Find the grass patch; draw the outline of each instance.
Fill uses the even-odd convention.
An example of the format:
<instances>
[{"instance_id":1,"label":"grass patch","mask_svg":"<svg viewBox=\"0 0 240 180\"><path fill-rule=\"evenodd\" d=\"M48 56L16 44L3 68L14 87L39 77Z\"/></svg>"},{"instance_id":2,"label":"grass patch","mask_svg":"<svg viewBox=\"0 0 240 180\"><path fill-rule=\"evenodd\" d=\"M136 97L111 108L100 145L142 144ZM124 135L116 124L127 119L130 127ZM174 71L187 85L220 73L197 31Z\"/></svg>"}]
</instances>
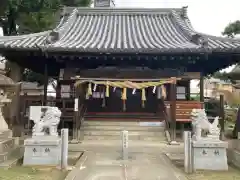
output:
<instances>
[{"instance_id":1,"label":"grass patch","mask_svg":"<svg viewBox=\"0 0 240 180\"><path fill-rule=\"evenodd\" d=\"M40 180L64 180L67 174L67 172L66 171L62 171L55 169L50 169L42 171L43 170L38 170L34 168L28 167L17 166L8 169L0 168L0 180Z\"/></svg>"},{"instance_id":2,"label":"grass patch","mask_svg":"<svg viewBox=\"0 0 240 180\"><path fill-rule=\"evenodd\" d=\"M229 170L227 171L198 171L192 174L188 175L186 175L188 180L239 180L240 178L240 171L233 167L229 166Z\"/></svg>"},{"instance_id":3,"label":"grass patch","mask_svg":"<svg viewBox=\"0 0 240 180\"><path fill-rule=\"evenodd\" d=\"M22 162L20 165L11 167L12 168L0 168L0 180L64 180L68 173L68 171L62 171L55 168L39 167L40 168L30 167L25 167L21 166ZM69 152L68 162L69 166L74 166L81 156L83 152Z\"/></svg>"},{"instance_id":4,"label":"grass patch","mask_svg":"<svg viewBox=\"0 0 240 180\"><path fill-rule=\"evenodd\" d=\"M185 174L188 180L240 180L240 170L231 165L229 165L229 170L227 171L197 171L192 174L186 174L184 171L184 164L183 160L171 160L172 163Z\"/></svg>"}]
</instances>

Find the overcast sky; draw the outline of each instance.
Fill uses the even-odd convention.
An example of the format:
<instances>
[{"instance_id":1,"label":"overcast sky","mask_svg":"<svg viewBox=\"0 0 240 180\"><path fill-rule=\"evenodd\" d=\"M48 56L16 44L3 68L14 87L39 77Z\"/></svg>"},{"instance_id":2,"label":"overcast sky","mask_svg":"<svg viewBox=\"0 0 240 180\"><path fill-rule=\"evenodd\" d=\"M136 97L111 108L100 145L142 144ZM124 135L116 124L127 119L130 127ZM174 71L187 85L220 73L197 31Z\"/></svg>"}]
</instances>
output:
<instances>
[{"instance_id":1,"label":"overcast sky","mask_svg":"<svg viewBox=\"0 0 240 180\"><path fill-rule=\"evenodd\" d=\"M226 25L236 20L240 20L240 10L239 12L240 4L240 0L115 0L116 6L119 7L131 7L154 8L180 8L184 6L188 6L188 15L194 28L198 31L209 34L213 35L220 36Z\"/></svg>"}]
</instances>

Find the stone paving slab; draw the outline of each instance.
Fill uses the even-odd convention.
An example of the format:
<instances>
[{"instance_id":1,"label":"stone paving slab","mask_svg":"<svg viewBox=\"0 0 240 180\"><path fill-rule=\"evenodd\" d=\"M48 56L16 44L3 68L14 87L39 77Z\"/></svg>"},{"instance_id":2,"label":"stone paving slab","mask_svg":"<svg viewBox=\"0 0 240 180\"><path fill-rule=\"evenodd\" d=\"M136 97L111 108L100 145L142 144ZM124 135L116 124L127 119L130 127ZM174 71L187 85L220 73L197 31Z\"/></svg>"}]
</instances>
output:
<instances>
[{"instance_id":1,"label":"stone paving slab","mask_svg":"<svg viewBox=\"0 0 240 180\"><path fill-rule=\"evenodd\" d=\"M131 152L129 155L129 160L121 160L121 153L116 151L100 152L86 151L83 156L80 163L78 163L77 167L70 173L66 180L114 180L156 180L174 180L185 179L169 162L166 157L163 153L140 153L142 152L137 153Z\"/></svg>"}]
</instances>

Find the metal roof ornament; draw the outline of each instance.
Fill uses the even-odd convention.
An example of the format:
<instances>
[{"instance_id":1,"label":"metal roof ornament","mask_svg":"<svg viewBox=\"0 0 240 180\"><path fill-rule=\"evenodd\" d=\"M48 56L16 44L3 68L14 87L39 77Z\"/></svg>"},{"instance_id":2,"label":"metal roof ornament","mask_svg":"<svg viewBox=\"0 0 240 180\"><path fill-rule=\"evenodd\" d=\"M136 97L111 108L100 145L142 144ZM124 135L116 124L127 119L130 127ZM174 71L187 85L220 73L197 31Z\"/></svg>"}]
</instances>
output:
<instances>
[{"instance_id":1,"label":"metal roof ornament","mask_svg":"<svg viewBox=\"0 0 240 180\"><path fill-rule=\"evenodd\" d=\"M185 19L188 17L187 14L187 10L188 6L183 6L182 9L181 16L184 20Z\"/></svg>"},{"instance_id":2,"label":"metal roof ornament","mask_svg":"<svg viewBox=\"0 0 240 180\"><path fill-rule=\"evenodd\" d=\"M196 34L192 35L191 41L196 44L201 46L203 48L208 48L208 40L206 38L199 34Z\"/></svg>"},{"instance_id":3,"label":"metal roof ornament","mask_svg":"<svg viewBox=\"0 0 240 180\"><path fill-rule=\"evenodd\" d=\"M59 33L55 31L53 31L49 33L49 35L46 40L46 44L50 44L54 43L59 40Z\"/></svg>"}]
</instances>

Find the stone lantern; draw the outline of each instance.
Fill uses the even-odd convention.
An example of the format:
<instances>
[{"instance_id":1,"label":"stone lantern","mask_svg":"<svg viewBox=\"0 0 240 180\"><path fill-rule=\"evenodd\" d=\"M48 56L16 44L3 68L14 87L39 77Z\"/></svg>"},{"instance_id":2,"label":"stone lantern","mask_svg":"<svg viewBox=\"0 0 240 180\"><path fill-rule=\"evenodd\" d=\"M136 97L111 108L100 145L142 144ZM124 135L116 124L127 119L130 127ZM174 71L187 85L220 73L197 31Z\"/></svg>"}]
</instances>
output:
<instances>
[{"instance_id":1,"label":"stone lantern","mask_svg":"<svg viewBox=\"0 0 240 180\"><path fill-rule=\"evenodd\" d=\"M10 89L15 86L15 84L12 79L9 78L2 74L0 74L0 131L3 131L8 130L8 124L5 119L3 115L3 108L6 104L11 103L11 99L8 97L11 96Z\"/></svg>"}]
</instances>

